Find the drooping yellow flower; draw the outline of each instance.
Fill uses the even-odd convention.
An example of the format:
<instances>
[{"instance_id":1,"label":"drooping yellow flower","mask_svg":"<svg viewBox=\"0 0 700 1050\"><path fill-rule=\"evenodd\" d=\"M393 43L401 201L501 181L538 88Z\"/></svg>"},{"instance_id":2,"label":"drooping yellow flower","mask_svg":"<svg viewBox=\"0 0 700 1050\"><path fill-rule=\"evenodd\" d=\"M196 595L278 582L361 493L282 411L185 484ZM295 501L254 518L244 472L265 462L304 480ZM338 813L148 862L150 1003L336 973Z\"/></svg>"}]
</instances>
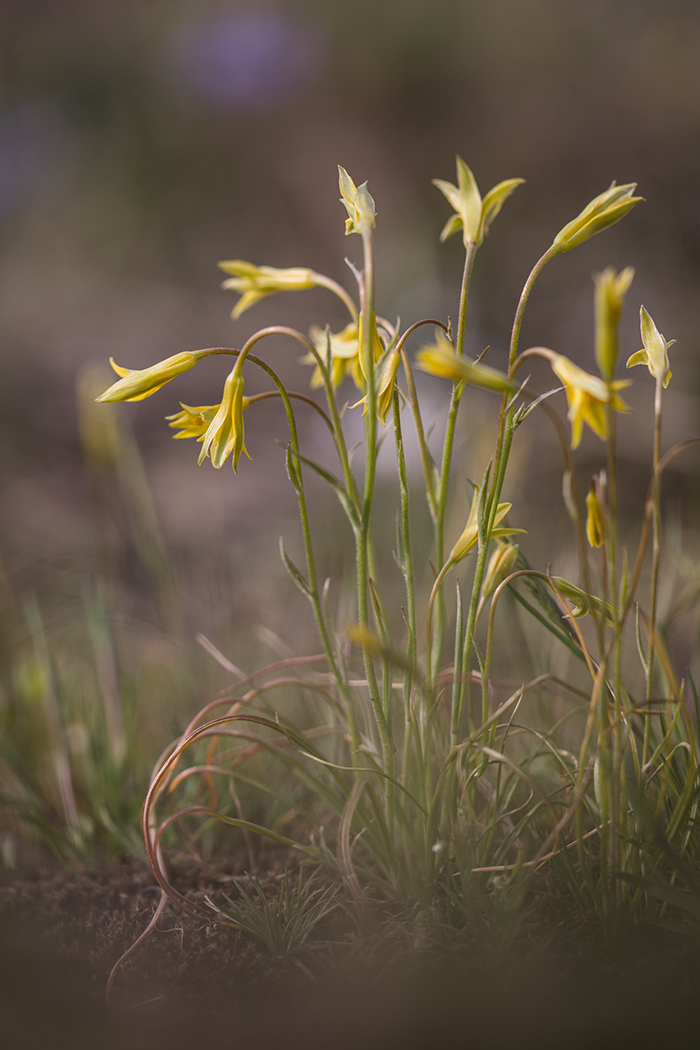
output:
<instances>
[{"instance_id":1,"label":"drooping yellow flower","mask_svg":"<svg viewBox=\"0 0 700 1050\"><path fill-rule=\"evenodd\" d=\"M165 417L169 422L168 426L181 432L173 434L173 439L195 438L201 442L211 422L219 409L221 405L193 407L181 403L182 412ZM243 408L248 407L245 402ZM244 402L248 400L244 397Z\"/></svg>"},{"instance_id":2,"label":"drooping yellow flower","mask_svg":"<svg viewBox=\"0 0 700 1050\"><path fill-rule=\"evenodd\" d=\"M359 389L364 390L364 384L359 361L359 341L357 324L351 323L338 333L334 333L314 325L309 328L309 337L325 363L330 365L332 385L335 389L342 381L349 374ZM302 358L302 363L315 365L310 384L312 388L320 388L323 384L321 370L313 354L309 353ZM328 359L329 343L330 345L330 363Z\"/></svg>"},{"instance_id":3,"label":"drooping yellow flower","mask_svg":"<svg viewBox=\"0 0 700 1050\"><path fill-rule=\"evenodd\" d=\"M452 563L456 563L463 559L478 543L478 523L477 519L479 495L479 486L475 486L470 512L464 529L460 537L452 549L448 560ZM513 506L510 502L499 503L494 520L494 527L491 533L492 538L503 537L518 533L524 533L524 529L495 528Z\"/></svg>"},{"instance_id":4,"label":"drooping yellow flower","mask_svg":"<svg viewBox=\"0 0 700 1050\"><path fill-rule=\"evenodd\" d=\"M463 229L463 238L465 245L470 241L480 245L487 233L490 225L500 211L504 202L517 186L526 181L520 178L506 180L493 187L482 200L476 181L470 169L460 156L456 157L457 174L457 185L438 179L432 179L433 183L443 194L455 210L454 214L449 218L442 231L440 240L445 241L460 229Z\"/></svg>"},{"instance_id":5,"label":"drooping yellow flower","mask_svg":"<svg viewBox=\"0 0 700 1050\"><path fill-rule=\"evenodd\" d=\"M627 368L640 364L645 364L654 378L662 383L665 389L668 385L673 375L670 370L667 349L677 341L673 340L667 341L657 328L653 320L644 307L640 307L640 328L643 348L631 356L627 362Z\"/></svg>"},{"instance_id":6,"label":"drooping yellow flower","mask_svg":"<svg viewBox=\"0 0 700 1050\"><path fill-rule=\"evenodd\" d=\"M110 365L121 378L95 400L101 402L138 401L150 396L172 379L193 367L199 358L199 354L183 351L143 370L131 370L118 365L110 357Z\"/></svg>"},{"instance_id":7,"label":"drooping yellow flower","mask_svg":"<svg viewBox=\"0 0 700 1050\"><path fill-rule=\"evenodd\" d=\"M629 380L614 381L606 384L602 379L586 372L563 355L551 354L550 359L552 369L564 385L569 407L568 416L572 429L571 449L576 449L580 444L584 421L604 441L608 435L606 409L608 405L618 411L629 411L628 407L617 395L617 391L631 384Z\"/></svg>"},{"instance_id":8,"label":"drooping yellow flower","mask_svg":"<svg viewBox=\"0 0 700 1050\"><path fill-rule=\"evenodd\" d=\"M243 312L265 297L285 291L293 291L309 289L320 285L324 285L327 279L310 269L300 267L283 269L267 266L260 266L241 260L231 260L218 263L219 268L232 276L221 284L224 289L231 289L239 293L241 297L233 308L231 316L237 320Z\"/></svg>"},{"instance_id":9,"label":"drooping yellow flower","mask_svg":"<svg viewBox=\"0 0 700 1050\"><path fill-rule=\"evenodd\" d=\"M249 457L244 441L244 430L243 411L249 400L243 397L244 381L242 377L235 375L235 368L226 379L222 401L204 433L202 447L198 461L200 466L208 454L214 467L218 469L222 466L231 454L233 470L237 473L237 465L242 451Z\"/></svg>"},{"instance_id":10,"label":"drooping yellow flower","mask_svg":"<svg viewBox=\"0 0 700 1050\"><path fill-rule=\"evenodd\" d=\"M464 380L477 386L497 392L514 390L514 384L505 373L479 363L472 362L468 358L457 355L451 344L439 329L436 334L436 341L420 350L417 356L417 362L420 370L439 377L452 379L454 383Z\"/></svg>"}]
</instances>

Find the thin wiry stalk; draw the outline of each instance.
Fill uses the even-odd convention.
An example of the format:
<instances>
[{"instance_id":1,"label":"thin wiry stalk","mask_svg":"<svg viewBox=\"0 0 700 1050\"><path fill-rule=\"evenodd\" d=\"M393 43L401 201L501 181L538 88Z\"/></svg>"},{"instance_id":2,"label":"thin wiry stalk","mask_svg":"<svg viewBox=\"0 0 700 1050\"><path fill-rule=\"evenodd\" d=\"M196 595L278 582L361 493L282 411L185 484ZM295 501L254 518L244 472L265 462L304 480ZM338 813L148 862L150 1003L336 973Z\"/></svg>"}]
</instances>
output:
<instances>
[{"instance_id":1,"label":"thin wiry stalk","mask_svg":"<svg viewBox=\"0 0 700 1050\"><path fill-rule=\"evenodd\" d=\"M652 468L653 472L651 501L652 515L652 566L650 612L650 622L653 633L656 628L661 537L660 504L660 472L659 468L662 427L662 402L663 382L657 378L655 386L654 417L654 436ZM649 707L653 695L655 660L655 647L650 643L647 658L645 699ZM648 762L650 743L651 715L646 715L644 723L644 737L642 751L642 766L645 767Z\"/></svg>"}]
</instances>

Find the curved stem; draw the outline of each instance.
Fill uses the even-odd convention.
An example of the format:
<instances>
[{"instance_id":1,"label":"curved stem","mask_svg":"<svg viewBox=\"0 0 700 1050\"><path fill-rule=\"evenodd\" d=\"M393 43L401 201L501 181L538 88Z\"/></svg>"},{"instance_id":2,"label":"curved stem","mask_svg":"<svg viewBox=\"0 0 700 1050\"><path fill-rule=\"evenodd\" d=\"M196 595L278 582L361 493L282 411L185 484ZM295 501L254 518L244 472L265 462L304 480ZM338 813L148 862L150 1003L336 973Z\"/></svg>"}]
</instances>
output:
<instances>
[{"instance_id":1,"label":"curved stem","mask_svg":"<svg viewBox=\"0 0 700 1050\"><path fill-rule=\"evenodd\" d=\"M434 526L437 519L437 507L433 471L433 461L428 448L422 421L413 372L406 351L402 349L401 354L408 387L409 399L413 415L419 446L427 499L429 509Z\"/></svg>"},{"instance_id":2,"label":"curved stem","mask_svg":"<svg viewBox=\"0 0 700 1050\"><path fill-rule=\"evenodd\" d=\"M404 346L408 336L422 326L431 325L439 327L447 333L449 328L441 321L434 319L424 319L413 324L402 334L395 348L395 353L400 353L406 376L409 393L409 400L414 418L418 439L429 507L434 522L436 517L436 508L434 486L434 481L431 470L431 458L428 450L423 427L412 368Z\"/></svg>"},{"instance_id":3,"label":"curved stem","mask_svg":"<svg viewBox=\"0 0 700 1050\"><path fill-rule=\"evenodd\" d=\"M303 401L316 411L320 416L330 431L332 437L335 437L332 421L318 403L312 398L307 395L292 391L288 391L288 397ZM276 398L281 396L278 391L266 391L261 393L247 396L248 404L272 398Z\"/></svg>"},{"instance_id":4,"label":"curved stem","mask_svg":"<svg viewBox=\"0 0 700 1050\"><path fill-rule=\"evenodd\" d=\"M432 587L427 606L426 629L426 668L428 676L428 688L430 689L437 675L433 673L432 642L432 631L433 613L434 605L443 582L455 562L448 560L442 567L437 576Z\"/></svg>"},{"instance_id":5,"label":"curved stem","mask_svg":"<svg viewBox=\"0 0 700 1050\"><path fill-rule=\"evenodd\" d=\"M297 463L300 486L296 489L303 535L311 600L317 625L322 642L332 673L345 700L354 748L359 743L347 685L336 660L329 632L325 620L318 585L306 498L303 483L302 464L294 414L289 396L282 382L272 368L263 361L249 353L251 361L265 372L276 385L283 402L287 416L291 442Z\"/></svg>"},{"instance_id":6,"label":"curved stem","mask_svg":"<svg viewBox=\"0 0 700 1050\"><path fill-rule=\"evenodd\" d=\"M334 441L341 465L346 489L353 499L359 513L360 507L355 480L350 467L349 459L340 417L338 411L328 367L326 363L314 345L306 336L294 329L286 326L268 326L253 334L240 351L236 365L237 374L241 375L242 363L254 345L263 338L273 335L282 335L292 338L305 348L314 358L319 367L323 380L334 432ZM229 353L232 351L218 350L207 353Z\"/></svg>"},{"instance_id":7,"label":"curved stem","mask_svg":"<svg viewBox=\"0 0 700 1050\"><path fill-rule=\"evenodd\" d=\"M325 288L333 292L345 305L354 323L358 323L358 313L356 305L350 296L341 285L324 275L315 273L315 277L317 285Z\"/></svg>"}]
</instances>

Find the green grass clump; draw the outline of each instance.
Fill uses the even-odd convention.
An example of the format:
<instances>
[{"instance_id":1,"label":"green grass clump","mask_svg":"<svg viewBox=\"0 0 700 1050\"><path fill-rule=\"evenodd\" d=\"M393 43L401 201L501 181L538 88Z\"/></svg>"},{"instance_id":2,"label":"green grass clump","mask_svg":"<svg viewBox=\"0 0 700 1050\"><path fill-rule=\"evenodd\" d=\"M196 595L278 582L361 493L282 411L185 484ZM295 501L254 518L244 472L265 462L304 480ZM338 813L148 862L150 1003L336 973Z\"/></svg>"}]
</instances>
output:
<instances>
[{"instance_id":1,"label":"green grass clump","mask_svg":"<svg viewBox=\"0 0 700 1050\"><path fill-rule=\"evenodd\" d=\"M168 875L167 854L185 844L196 855L209 852L214 828L238 828L254 862L254 839L261 836L339 872L350 897L362 909L369 899L415 905L438 916L438 926L490 925L500 907L513 933L526 915L526 896L545 867L597 914L609 943L626 924L642 917L661 919L669 905L697 912L698 718L692 680L678 677L668 647L659 598L663 545L661 499L663 471L692 441L663 450L663 395L671 377L667 341L643 306L639 312L642 349L631 354L626 366L645 365L654 383L654 406L647 423L652 447L649 487L633 548L619 479L618 434L627 411L619 369L619 323L634 271L607 269L595 278L595 375L549 346L520 347L521 325L535 282L544 267L623 218L636 206L635 185L610 186L559 231L532 268L517 303L507 355L493 367L478 346L467 356L467 311L476 256L490 227L522 179L506 179L482 197L470 169L458 158L456 184L435 180L453 210L441 237L462 233L465 266L456 318L418 320L405 328L382 317L375 304L374 200L340 168L340 193L348 215L345 232L362 240L362 266L351 265L357 294L309 268L279 269L237 260L222 262L227 288L239 293L234 318L268 295L319 287L338 297L349 315L344 329L314 326L308 335L284 326L263 327L240 346L181 352L138 372L114 364L119 379L97 399L104 403L142 400L211 356L230 356L232 366L217 404L181 407L167 417L175 437L199 442L199 462L248 470L244 425L262 399L278 399L287 422L286 470L298 504L304 558L298 565L280 540L282 562L312 611L319 651L293 654L248 675L215 652L237 681L234 687L202 708L159 759L146 796L142 825L147 854L163 890L176 904L192 907ZM564 506L571 523L577 568L566 577L531 564L530 538L519 525L519 507L502 497L516 460L520 428L531 427L534 413L547 417L562 451ZM329 898L284 884L278 904L244 895L225 914L279 954L291 950L290 913L302 915L309 932L330 907ZM466 502L456 489L455 437L460 410L483 396L492 397L495 441L485 469ZM306 487L310 477L320 478L337 498L346 524L338 539L354 572L352 607L324 572L315 509ZM313 369L310 394L290 391L259 348L271 336L284 337ZM449 384L440 451L425 425L421 403L429 382ZM601 462L580 496L576 451L588 426L601 442ZM297 413L314 413L328 437L327 454L301 447ZM396 508L387 511L387 487L378 482L378 455L384 436L394 452ZM525 370L545 359L554 377L537 391ZM250 368L263 373L269 389L251 396L244 391ZM362 449L349 447L352 413L362 413ZM518 643L528 652L532 672L523 676L511 652ZM418 470L407 462L406 431L412 427ZM569 429L557 411L564 393Z\"/></svg>"}]
</instances>

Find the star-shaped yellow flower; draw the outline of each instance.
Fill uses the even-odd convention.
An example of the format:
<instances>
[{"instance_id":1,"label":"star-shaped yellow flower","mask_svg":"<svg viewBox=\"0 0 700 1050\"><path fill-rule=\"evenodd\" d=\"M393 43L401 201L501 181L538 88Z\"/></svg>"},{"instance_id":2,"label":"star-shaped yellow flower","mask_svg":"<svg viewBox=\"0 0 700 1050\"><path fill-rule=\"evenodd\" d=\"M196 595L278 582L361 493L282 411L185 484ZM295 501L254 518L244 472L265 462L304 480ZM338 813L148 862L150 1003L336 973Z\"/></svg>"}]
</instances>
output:
<instances>
[{"instance_id":1,"label":"star-shaped yellow flower","mask_svg":"<svg viewBox=\"0 0 700 1050\"><path fill-rule=\"evenodd\" d=\"M313 324L309 330L309 338L326 364L330 366L332 383L335 389L342 381L346 375L350 375L358 389L363 390L364 384L359 361L359 344L358 327L356 323L350 323L337 334ZM302 358L302 363L316 365L310 384L312 388L319 388L324 384L321 370L313 354L309 353ZM330 345L330 363L327 359Z\"/></svg>"},{"instance_id":2,"label":"star-shaped yellow flower","mask_svg":"<svg viewBox=\"0 0 700 1050\"><path fill-rule=\"evenodd\" d=\"M632 355L627 362L627 368L640 364L645 364L654 378L661 382L665 389L668 385L673 375L670 370L667 351L670 346L674 344L675 340L667 341L657 328L653 320L644 307L640 307L640 327L643 349Z\"/></svg>"},{"instance_id":3,"label":"star-shaped yellow flower","mask_svg":"<svg viewBox=\"0 0 700 1050\"><path fill-rule=\"evenodd\" d=\"M433 183L443 194L455 210L454 214L449 218L442 231L440 240L445 241L461 228L465 246L471 241L477 245L481 245L488 231L490 225L500 211L504 202L512 193L516 187L525 181L520 178L509 179L499 183L490 190L482 200L476 181L470 169L461 157L457 156L457 185L438 179L432 179Z\"/></svg>"},{"instance_id":4,"label":"star-shaped yellow flower","mask_svg":"<svg viewBox=\"0 0 700 1050\"><path fill-rule=\"evenodd\" d=\"M244 382L242 377L235 375L235 368L226 379L222 401L203 435L201 451L199 457L199 466L209 454L213 466L219 470L231 454L233 470L237 473L237 466L242 451L250 458L245 447L243 412L249 401L243 396Z\"/></svg>"},{"instance_id":5,"label":"star-shaped yellow flower","mask_svg":"<svg viewBox=\"0 0 700 1050\"><path fill-rule=\"evenodd\" d=\"M478 543L478 514L479 486L475 485L473 497L469 515L464 530L450 553L449 562L456 563L462 560ZM498 538L524 532L526 530L514 528L504 528L493 527L491 534L491 538ZM500 522L512 507L510 502L499 503L494 519L494 526L498 526Z\"/></svg>"},{"instance_id":6,"label":"star-shaped yellow flower","mask_svg":"<svg viewBox=\"0 0 700 1050\"><path fill-rule=\"evenodd\" d=\"M195 438L201 442L209 426L219 409L221 405L192 407L181 403L181 412L165 417L170 427L180 431L172 436L175 439ZM244 402L248 400L244 398Z\"/></svg>"},{"instance_id":7,"label":"star-shaped yellow flower","mask_svg":"<svg viewBox=\"0 0 700 1050\"><path fill-rule=\"evenodd\" d=\"M606 409L608 405L618 411L629 411L628 407L617 395L617 391L631 384L629 380L614 381L606 384L602 379L586 372L563 355L552 354L550 358L552 369L564 385L569 407L568 416L572 429L571 449L576 449L580 444L584 422L603 440L607 439L608 433Z\"/></svg>"}]
</instances>

